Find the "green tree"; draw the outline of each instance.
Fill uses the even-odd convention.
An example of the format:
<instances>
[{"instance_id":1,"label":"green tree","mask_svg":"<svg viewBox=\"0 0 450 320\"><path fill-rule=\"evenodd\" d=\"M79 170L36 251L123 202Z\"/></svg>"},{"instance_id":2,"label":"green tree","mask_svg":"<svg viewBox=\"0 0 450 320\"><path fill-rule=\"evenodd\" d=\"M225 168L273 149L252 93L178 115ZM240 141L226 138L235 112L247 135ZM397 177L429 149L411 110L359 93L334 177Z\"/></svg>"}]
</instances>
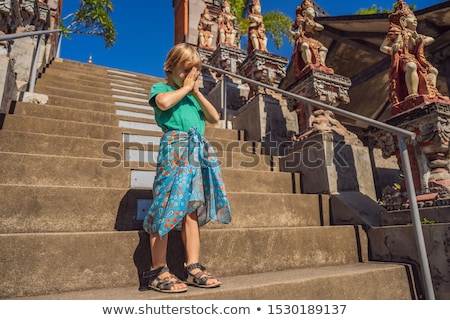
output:
<instances>
[{"instance_id":1,"label":"green tree","mask_svg":"<svg viewBox=\"0 0 450 320\"><path fill-rule=\"evenodd\" d=\"M294 41L289 31L292 24L292 19L283 13L278 11L272 11L262 15L267 35L274 41L274 44L277 50L283 45L283 39L285 36L292 45ZM241 35L241 37L247 37L249 22L247 17L250 4L252 3L252 0L229 0L232 12L236 17Z\"/></svg>"},{"instance_id":2,"label":"green tree","mask_svg":"<svg viewBox=\"0 0 450 320\"><path fill-rule=\"evenodd\" d=\"M110 16L113 10L113 5L110 0L80 0L80 6L75 13L71 13L62 19L60 28L62 29L63 35L70 39L70 34L86 34L99 36L104 40L106 49L115 44L117 40L117 32L114 24Z\"/></svg>"},{"instance_id":3,"label":"green tree","mask_svg":"<svg viewBox=\"0 0 450 320\"><path fill-rule=\"evenodd\" d=\"M394 3L391 9L387 9L380 7L379 7L375 4L373 4L371 8L362 8L358 10L355 14L358 15L363 15L382 14L387 14L393 12L393 9L395 5ZM412 11L415 11L416 9L416 5L414 4L409 5L409 6Z\"/></svg>"}]
</instances>

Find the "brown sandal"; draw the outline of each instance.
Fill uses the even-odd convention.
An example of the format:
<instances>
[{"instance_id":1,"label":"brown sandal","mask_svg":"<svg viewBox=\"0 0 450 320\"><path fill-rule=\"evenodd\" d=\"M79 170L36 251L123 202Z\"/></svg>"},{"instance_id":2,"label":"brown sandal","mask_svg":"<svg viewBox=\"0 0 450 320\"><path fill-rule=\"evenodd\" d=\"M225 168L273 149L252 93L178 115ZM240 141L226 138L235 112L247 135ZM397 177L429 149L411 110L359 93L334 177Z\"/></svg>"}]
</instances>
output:
<instances>
[{"instance_id":1,"label":"brown sandal","mask_svg":"<svg viewBox=\"0 0 450 320\"><path fill-rule=\"evenodd\" d=\"M207 269L204 266L199 263L196 263L185 266L186 272L187 270L188 276L186 282L186 284L196 286L202 288L213 288L218 287L222 284L221 283L217 278L213 276L208 272L204 271ZM217 279L218 282L216 283L211 284L207 284L208 279ZM198 268L202 270L195 274L195 275L190 272L195 269Z\"/></svg>"},{"instance_id":2,"label":"brown sandal","mask_svg":"<svg viewBox=\"0 0 450 320\"><path fill-rule=\"evenodd\" d=\"M184 283L184 282L177 278L174 274L170 273L170 275L165 277L162 279L157 276L166 272L170 272L167 265L156 269L144 272L143 277L145 278L149 278L149 282L148 287L159 292L168 293L179 293L186 292L189 288L175 289L173 288L175 284Z\"/></svg>"}]
</instances>

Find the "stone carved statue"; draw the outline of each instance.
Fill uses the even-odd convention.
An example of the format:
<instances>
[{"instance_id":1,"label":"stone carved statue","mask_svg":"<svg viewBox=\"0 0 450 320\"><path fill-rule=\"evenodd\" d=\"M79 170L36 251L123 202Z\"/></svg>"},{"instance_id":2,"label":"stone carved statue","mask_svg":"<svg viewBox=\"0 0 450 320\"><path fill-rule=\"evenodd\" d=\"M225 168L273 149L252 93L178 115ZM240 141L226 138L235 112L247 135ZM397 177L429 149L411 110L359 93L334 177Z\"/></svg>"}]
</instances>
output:
<instances>
[{"instance_id":1,"label":"stone carved statue","mask_svg":"<svg viewBox=\"0 0 450 320\"><path fill-rule=\"evenodd\" d=\"M206 7L201 15L198 27L198 45L200 48L213 49L212 44L213 40L212 27L214 23L213 21L213 17L211 16L207 7Z\"/></svg>"},{"instance_id":2,"label":"stone carved statue","mask_svg":"<svg viewBox=\"0 0 450 320\"><path fill-rule=\"evenodd\" d=\"M265 33L265 29L263 21L263 17L261 13L261 5L259 0L253 0L250 6L248 17L249 21L248 38L248 46L247 51L249 55L255 50L259 50L261 51L268 52L267 47L267 42L268 40Z\"/></svg>"},{"instance_id":3,"label":"stone carved statue","mask_svg":"<svg viewBox=\"0 0 450 320\"><path fill-rule=\"evenodd\" d=\"M37 30L41 30L45 29L49 26L50 22L50 10L46 0L38 0L38 14L37 18L36 25Z\"/></svg>"},{"instance_id":4,"label":"stone carved statue","mask_svg":"<svg viewBox=\"0 0 450 320\"><path fill-rule=\"evenodd\" d=\"M22 18L20 14L20 5L19 0L0 0L0 32L4 32L6 34L15 33L18 27L22 26Z\"/></svg>"},{"instance_id":5,"label":"stone carved statue","mask_svg":"<svg viewBox=\"0 0 450 320\"><path fill-rule=\"evenodd\" d=\"M0 0L0 32L7 33L8 31L8 27L11 21L11 0Z\"/></svg>"},{"instance_id":6,"label":"stone carved statue","mask_svg":"<svg viewBox=\"0 0 450 320\"><path fill-rule=\"evenodd\" d=\"M303 0L302 4L296 7L296 18L290 30L291 33L295 40L295 49L293 54L291 60L295 65L297 78L299 77L311 69L318 69L330 73L334 73L333 69L327 67L325 63L328 52L328 50L321 42L314 38L314 32L321 31L325 28L322 25L315 21L315 11L314 6L310 0Z\"/></svg>"},{"instance_id":7,"label":"stone carved statue","mask_svg":"<svg viewBox=\"0 0 450 320\"><path fill-rule=\"evenodd\" d=\"M20 7L21 11L22 21L24 28L23 32L24 31L34 31L35 29L35 21L39 15L38 8L35 0L20 0Z\"/></svg>"},{"instance_id":8,"label":"stone carved statue","mask_svg":"<svg viewBox=\"0 0 450 320\"><path fill-rule=\"evenodd\" d=\"M237 47L236 42L237 31L235 27L235 22L236 24L237 19L231 12L231 7L228 1L225 0L222 4L222 10L219 14L217 19L218 25L218 33L217 44L224 44L230 46Z\"/></svg>"},{"instance_id":9,"label":"stone carved statue","mask_svg":"<svg viewBox=\"0 0 450 320\"><path fill-rule=\"evenodd\" d=\"M57 0L48 0L47 3L49 7L50 11L50 29L55 29L56 26L57 28L57 22L59 6L59 1Z\"/></svg>"},{"instance_id":10,"label":"stone carved statue","mask_svg":"<svg viewBox=\"0 0 450 320\"><path fill-rule=\"evenodd\" d=\"M417 23L417 18L408 6L403 0L398 0L394 7L394 12L388 16L390 24L388 32L380 48L382 52L392 56L392 60L390 74L390 89L389 96L390 100L394 105L406 100L422 95L432 98L436 98L449 99L440 94L436 87L436 81L439 71L428 62L424 55L424 46L431 44L435 40L431 37L420 34L416 31Z\"/></svg>"}]
</instances>

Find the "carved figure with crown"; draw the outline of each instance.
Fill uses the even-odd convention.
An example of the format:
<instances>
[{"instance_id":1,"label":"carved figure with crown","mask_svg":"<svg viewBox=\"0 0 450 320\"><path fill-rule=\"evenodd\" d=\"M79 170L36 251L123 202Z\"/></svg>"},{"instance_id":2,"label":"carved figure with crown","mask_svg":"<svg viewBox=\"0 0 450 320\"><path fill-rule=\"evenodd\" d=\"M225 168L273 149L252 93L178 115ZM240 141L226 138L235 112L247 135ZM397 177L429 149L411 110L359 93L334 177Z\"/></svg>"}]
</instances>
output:
<instances>
[{"instance_id":1,"label":"carved figure with crown","mask_svg":"<svg viewBox=\"0 0 450 320\"><path fill-rule=\"evenodd\" d=\"M414 107L426 101L443 101L450 104L448 97L443 96L436 87L436 82L438 74L438 70L427 60L424 54L424 47L434 42L432 37L418 33L416 29L418 24L416 17L404 0L398 0L394 7L394 11L389 16L389 30L380 48L381 52L391 55L392 59L390 71L390 82L389 97L392 104L392 115L398 114Z\"/></svg>"},{"instance_id":2,"label":"carved figure with crown","mask_svg":"<svg viewBox=\"0 0 450 320\"><path fill-rule=\"evenodd\" d=\"M439 71L425 58L424 47L434 42L433 38L417 32L418 20L405 1L399 0L395 4L393 13L389 15L389 27L388 32L380 48L382 52L392 56L389 77L389 97L391 104L391 117L386 123L417 133L416 144L408 146L408 151L414 184L420 198L435 204L450 199L450 101L448 97L442 95L436 87L436 81ZM375 135L383 151L383 157L394 155L400 160L400 155L395 137L390 133L375 130ZM403 197L402 201L406 201Z\"/></svg>"},{"instance_id":3,"label":"carved figure with crown","mask_svg":"<svg viewBox=\"0 0 450 320\"><path fill-rule=\"evenodd\" d=\"M344 76L335 74L333 69L326 66L325 60L329 51L321 42L314 38L315 33L324 29L323 25L315 21L315 9L313 3L309 0L303 0L301 4L296 7L296 18L291 27L290 31L295 40L295 44L286 78L281 81L280 88L302 96L334 106L337 106L342 103L346 104L350 102L348 90L351 85L351 80ZM289 96L287 100L289 110L294 111L298 114L299 122L299 134L293 140L303 139L317 132L328 132L333 131L347 137L355 139L355 135L350 132L332 116L333 121L328 121L331 117L324 117L325 113L331 116L332 112L326 112Z\"/></svg>"},{"instance_id":4,"label":"carved figure with crown","mask_svg":"<svg viewBox=\"0 0 450 320\"><path fill-rule=\"evenodd\" d=\"M241 64L239 73L245 77L277 87L280 82L286 75L286 67L288 60L284 57L270 53L267 48L267 37L265 33L265 29L263 20L263 16L261 12L261 5L259 0L253 0L250 5L248 15L249 23L248 36L247 53L248 55L245 61ZM263 88L254 84L249 84L250 90L247 99L249 100L259 93L264 93Z\"/></svg>"},{"instance_id":5,"label":"carved figure with crown","mask_svg":"<svg viewBox=\"0 0 450 320\"><path fill-rule=\"evenodd\" d=\"M214 23L213 18L210 14L208 8L206 7L205 6L204 10L201 15L198 26L198 47L213 50L212 44L213 40L212 27Z\"/></svg>"},{"instance_id":6,"label":"carved figure with crown","mask_svg":"<svg viewBox=\"0 0 450 320\"><path fill-rule=\"evenodd\" d=\"M247 51L249 55L255 50L267 52L267 43L268 39L265 33L265 29L263 19L261 12L261 5L259 0L253 0L250 5L248 17L249 21L248 38L248 42Z\"/></svg>"},{"instance_id":7,"label":"carved figure with crown","mask_svg":"<svg viewBox=\"0 0 450 320\"><path fill-rule=\"evenodd\" d=\"M315 11L314 6L310 0L304 0L296 9L296 18L292 25L290 31L295 40L295 49L290 60L294 63L297 77L300 77L312 69L321 70L328 73L334 73L333 69L326 66L325 60L326 61L328 50L320 41L314 38L315 33L324 29L323 25L315 21Z\"/></svg>"},{"instance_id":8,"label":"carved figure with crown","mask_svg":"<svg viewBox=\"0 0 450 320\"><path fill-rule=\"evenodd\" d=\"M217 18L218 27L218 31L217 44L223 44L228 46L237 47L237 33L236 23L237 19L231 12L231 7L228 1L224 0L222 4L222 9Z\"/></svg>"}]
</instances>

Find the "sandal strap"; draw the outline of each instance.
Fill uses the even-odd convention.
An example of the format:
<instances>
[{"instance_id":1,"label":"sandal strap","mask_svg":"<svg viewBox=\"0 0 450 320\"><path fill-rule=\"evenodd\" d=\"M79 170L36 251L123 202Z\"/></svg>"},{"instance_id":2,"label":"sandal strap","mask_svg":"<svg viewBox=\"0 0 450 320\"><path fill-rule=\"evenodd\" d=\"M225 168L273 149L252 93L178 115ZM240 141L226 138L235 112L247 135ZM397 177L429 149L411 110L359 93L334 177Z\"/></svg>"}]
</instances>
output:
<instances>
[{"instance_id":1,"label":"sandal strap","mask_svg":"<svg viewBox=\"0 0 450 320\"><path fill-rule=\"evenodd\" d=\"M210 279L218 279L215 277L210 273L206 271L206 267L205 267L199 263L194 263L185 267L189 275L195 283L202 285L206 285L207 281ZM195 274L192 274L191 271L197 268L201 270Z\"/></svg>"},{"instance_id":2,"label":"sandal strap","mask_svg":"<svg viewBox=\"0 0 450 320\"><path fill-rule=\"evenodd\" d=\"M185 267L187 272L190 274L192 270L197 269L195 268L199 268L201 271L205 271L206 269L206 267L205 267L199 263L197 263L199 262L188 265Z\"/></svg>"},{"instance_id":3,"label":"sandal strap","mask_svg":"<svg viewBox=\"0 0 450 320\"><path fill-rule=\"evenodd\" d=\"M149 278L153 280L155 277L156 279L158 275L163 273L165 272L169 272L169 269L167 265L160 267L153 270L151 270L143 272L143 278Z\"/></svg>"},{"instance_id":4,"label":"sandal strap","mask_svg":"<svg viewBox=\"0 0 450 320\"><path fill-rule=\"evenodd\" d=\"M171 274L172 275L166 277L162 279L155 277L151 283L151 285L158 288L162 290L172 290L173 286L178 283L183 283L182 281L173 275Z\"/></svg>"}]
</instances>

